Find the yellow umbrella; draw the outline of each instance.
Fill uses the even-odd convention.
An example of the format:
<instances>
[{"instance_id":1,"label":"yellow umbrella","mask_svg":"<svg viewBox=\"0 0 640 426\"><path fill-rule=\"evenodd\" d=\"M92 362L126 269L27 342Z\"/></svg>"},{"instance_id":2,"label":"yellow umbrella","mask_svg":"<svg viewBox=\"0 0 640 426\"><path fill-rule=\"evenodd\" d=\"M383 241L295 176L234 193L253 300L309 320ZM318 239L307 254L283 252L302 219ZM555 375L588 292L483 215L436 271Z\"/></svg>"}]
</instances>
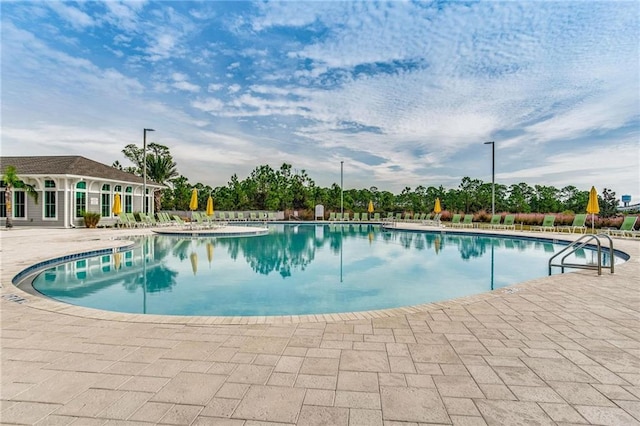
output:
<instances>
[{"instance_id":1,"label":"yellow umbrella","mask_svg":"<svg viewBox=\"0 0 640 426\"><path fill-rule=\"evenodd\" d=\"M374 206L372 201L370 199L368 206L368 213L370 213L370 214L374 212Z\"/></svg>"},{"instance_id":2,"label":"yellow umbrella","mask_svg":"<svg viewBox=\"0 0 640 426\"><path fill-rule=\"evenodd\" d=\"M207 243L206 248L207 253L207 257L210 267L213 259L214 249L214 245L211 243Z\"/></svg>"},{"instance_id":3,"label":"yellow umbrella","mask_svg":"<svg viewBox=\"0 0 640 426\"><path fill-rule=\"evenodd\" d=\"M198 206L198 196L197 189L193 189L189 206L190 210L195 211L193 210L197 210Z\"/></svg>"},{"instance_id":4,"label":"yellow umbrella","mask_svg":"<svg viewBox=\"0 0 640 426\"><path fill-rule=\"evenodd\" d=\"M434 209L434 211L436 214L441 212L442 210L439 198L436 198Z\"/></svg>"},{"instance_id":5,"label":"yellow umbrella","mask_svg":"<svg viewBox=\"0 0 640 426\"><path fill-rule=\"evenodd\" d=\"M207 201L206 211L206 215L208 216L213 216L214 213L213 200L211 196L210 195Z\"/></svg>"},{"instance_id":6,"label":"yellow umbrella","mask_svg":"<svg viewBox=\"0 0 640 426\"><path fill-rule=\"evenodd\" d=\"M121 199L120 194L116 193L114 197L114 202L113 206L112 211L115 215L120 215L118 214L122 213Z\"/></svg>"},{"instance_id":7,"label":"yellow umbrella","mask_svg":"<svg viewBox=\"0 0 640 426\"><path fill-rule=\"evenodd\" d=\"M193 273L195 276L197 272L197 266L198 258L196 253L194 252L193 251L190 255L190 259Z\"/></svg>"},{"instance_id":8,"label":"yellow umbrella","mask_svg":"<svg viewBox=\"0 0 640 426\"><path fill-rule=\"evenodd\" d=\"M591 214L592 216L592 233L594 230L594 215L598 213L599 213L599 208L597 192L594 186L593 185L590 191L588 203L587 207L586 212Z\"/></svg>"}]
</instances>

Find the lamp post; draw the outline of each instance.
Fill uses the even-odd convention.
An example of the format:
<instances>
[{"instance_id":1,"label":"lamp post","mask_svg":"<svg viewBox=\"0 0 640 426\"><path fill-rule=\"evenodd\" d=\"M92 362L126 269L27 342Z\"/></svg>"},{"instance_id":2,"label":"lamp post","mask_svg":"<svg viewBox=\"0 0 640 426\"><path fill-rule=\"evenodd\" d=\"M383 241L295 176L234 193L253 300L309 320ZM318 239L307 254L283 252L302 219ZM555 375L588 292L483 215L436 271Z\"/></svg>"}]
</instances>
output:
<instances>
[{"instance_id":1,"label":"lamp post","mask_svg":"<svg viewBox=\"0 0 640 426\"><path fill-rule=\"evenodd\" d=\"M343 201L344 197L343 186L343 165L344 161L341 161L341 214L342 218L344 214L343 207Z\"/></svg>"},{"instance_id":2,"label":"lamp post","mask_svg":"<svg viewBox=\"0 0 640 426\"><path fill-rule=\"evenodd\" d=\"M143 131L143 192L142 203L143 201L142 211L147 214L147 175L146 152L146 133L155 131L154 129L144 128Z\"/></svg>"},{"instance_id":3,"label":"lamp post","mask_svg":"<svg viewBox=\"0 0 640 426\"><path fill-rule=\"evenodd\" d=\"M487 141L489 142L484 142L484 144L493 146L492 147L492 215L496 214L495 213L495 142L493 141Z\"/></svg>"}]
</instances>

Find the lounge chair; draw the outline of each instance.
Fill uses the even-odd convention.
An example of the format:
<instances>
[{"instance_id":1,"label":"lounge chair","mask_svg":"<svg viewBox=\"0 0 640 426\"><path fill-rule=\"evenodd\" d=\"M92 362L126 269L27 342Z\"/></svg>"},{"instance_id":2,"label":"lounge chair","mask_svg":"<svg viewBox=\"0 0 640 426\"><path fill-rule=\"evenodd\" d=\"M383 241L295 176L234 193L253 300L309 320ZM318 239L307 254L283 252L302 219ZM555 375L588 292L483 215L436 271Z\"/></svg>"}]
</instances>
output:
<instances>
[{"instance_id":1,"label":"lounge chair","mask_svg":"<svg viewBox=\"0 0 640 426\"><path fill-rule=\"evenodd\" d=\"M515 230L515 215L510 214L512 215L506 215L503 224L499 226L502 229L508 229Z\"/></svg>"},{"instance_id":2,"label":"lounge chair","mask_svg":"<svg viewBox=\"0 0 640 426\"><path fill-rule=\"evenodd\" d=\"M237 220L240 221L244 221L248 220L244 217L244 213L242 212L238 212L237 215Z\"/></svg>"},{"instance_id":3,"label":"lounge chair","mask_svg":"<svg viewBox=\"0 0 640 426\"><path fill-rule=\"evenodd\" d=\"M369 221L368 213L361 213L361 215L360 220L363 221Z\"/></svg>"},{"instance_id":4,"label":"lounge chair","mask_svg":"<svg viewBox=\"0 0 640 426\"><path fill-rule=\"evenodd\" d=\"M441 215L442 214L438 213L434 215L432 219L426 219L422 221L421 222L422 225L439 226L440 226L440 221ZM427 217L431 217L430 215Z\"/></svg>"},{"instance_id":5,"label":"lounge chair","mask_svg":"<svg viewBox=\"0 0 640 426\"><path fill-rule=\"evenodd\" d=\"M210 224L208 222L205 218L206 215L196 211L192 212L191 226L193 227L204 228L209 227Z\"/></svg>"},{"instance_id":6,"label":"lounge chair","mask_svg":"<svg viewBox=\"0 0 640 426\"><path fill-rule=\"evenodd\" d=\"M176 225L176 222L170 217L168 213L164 212L158 212L157 215L160 222L162 224L166 226L171 226Z\"/></svg>"},{"instance_id":7,"label":"lounge chair","mask_svg":"<svg viewBox=\"0 0 640 426\"><path fill-rule=\"evenodd\" d=\"M395 217L393 220L396 222L401 222L402 220L402 213L397 213L396 212Z\"/></svg>"},{"instance_id":8,"label":"lounge chair","mask_svg":"<svg viewBox=\"0 0 640 426\"><path fill-rule=\"evenodd\" d=\"M461 214L454 214L452 217L451 223L450 226L453 227L458 227L460 226Z\"/></svg>"},{"instance_id":9,"label":"lounge chair","mask_svg":"<svg viewBox=\"0 0 640 426\"><path fill-rule=\"evenodd\" d=\"M353 217L353 221L357 221L357 222L361 221L360 217L360 213L354 212Z\"/></svg>"},{"instance_id":10,"label":"lounge chair","mask_svg":"<svg viewBox=\"0 0 640 426\"><path fill-rule=\"evenodd\" d=\"M500 214L494 214L492 217L490 223L485 227L493 229L498 228L501 226L501 222L500 224L502 218Z\"/></svg>"},{"instance_id":11,"label":"lounge chair","mask_svg":"<svg viewBox=\"0 0 640 426\"><path fill-rule=\"evenodd\" d=\"M336 219L336 214L335 212L331 212L330 211L328 220L331 221L335 221Z\"/></svg>"},{"instance_id":12,"label":"lounge chair","mask_svg":"<svg viewBox=\"0 0 640 426\"><path fill-rule=\"evenodd\" d=\"M627 216L624 220L619 229L615 230L609 230L609 235L623 237L628 236L630 237L637 236L638 232L634 231L634 227L637 221L638 217L636 216Z\"/></svg>"},{"instance_id":13,"label":"lounge chair","mask_svg":"<svg viewBox=\"0 0 640 426\"><path fill-rule=\"evenodd\" d=\"M118 220L116 223L116 227L122 227L120 228L127 227L132 227L126 214L122 213L121 212L118 216Z\"/></svg>"},{"instance_id":14,"label":"lounge chair","mask_svg":"<svg viewBox=\"0 0 640 426\"><path fill-rule=\"evenodd\" d=\"M464 217L461 223L460 222L460 227L465 228L472 228L474 224L473 223L473 214L467 213Z\"/></svg>"},{"instance_id":15,"label":"lounge chair","mask_svg":"<svg viewBox=\"0 0 640 426\"><path fill-rule=\"evenodd\" d=\"M373 221L375 221L380 222L381 220L380 213L374 213L373 217Z\"/></svg>"},{"instance_id":16,"label":"lounge chair","mask_svg":"<svg viewBox=\"0 0 640 426\"><path fill-rule=\"evenodd\" d=\"M135 215L132 213L121 213L125 215L126 215L132 227L145 227L147 224L143 222L136 220Z\"/></svg>"},{"instance_id":17,"label":"lounge chair","mask_svg":"<svg viewBox=\"0 0 640 426\"><path fill-rule=\"evenodd\" d=\"M152 227L156 227L160 225L159 224L155 219L156 218L152 215L148 215L144 213L140 212L139 215L141 219L141 222L143 222L148 226Z\"/></svg>"},{"instance_id":18,"label":"lounge chair","mask_svg":"<svg viewBox=\"0 0 640 426\"><path fill-rule=\"evenodd\" d=\"M347 211L346 213L345 211L343 219L345 221L349 221L350 219L349 220L350 215Z\"/></svg>"},{"instance_id":19,"label":"lounge chair","mask_svg":"<svg viewBox=\"0 0 640 426\"><path fill-rule=\"evenodd\" d=\"M258 219L257 213L253 212L251 212L249 213L250 217L250 220L253 221L257 221Z\"/></svg>"},{"instance_id":20,"label":"lounge chair","mask_svg":"<svg viewBox=\"0 0 640 426\"><path fill-rule=\"evenodd\" d=\"M267 215L267 220L271 221L275 221L276 220L275 213L272 212L268 212Z\"/></svg>"},{"instance_id":21,"label":"lounge chair","mask_svg":"<svg viewBox=\"0 0 640 426\"><path fill-rule=\"evenodd\" d=\"M579 230L582 234L586 233L586 228L585 224L586 222L587 214L576 214L572 224L568 226L560 226L556 227L557 232L562 232L566 231L572 233L573 233Z\"/></svg>"},{"instance_id":22,"label":"lounge chair","mask_svg":"<svg viewBox=\"0 0 640 426\"><path fill-rule=\"evenodd\" d=\"M341 213L336 213L336 221L342 221L343 219L343 214Z\"/></svg>"},{"instance_id":23,"label":"lounge chair","mask_svg":"<svg viewBox=\"0 0 640 426\"><path fill-rule=\"evenodd\" d=\"M555 230L554 221L555 223L555 215L545 215L543 221L542 225L536 226L531 226L531 231L552 232Z\"/></svg>"},{"instance_id":24,"label":"lounge chair","mask_svg":"<svg viewBox=\"0 0 640 426\"><path fill-rule=\"evenodd\" d=\"M187 223L182 220L178 215L173 215L172 217L175 223L179 226L186 227L187 225Z\"/></svg>"}]
</instances>

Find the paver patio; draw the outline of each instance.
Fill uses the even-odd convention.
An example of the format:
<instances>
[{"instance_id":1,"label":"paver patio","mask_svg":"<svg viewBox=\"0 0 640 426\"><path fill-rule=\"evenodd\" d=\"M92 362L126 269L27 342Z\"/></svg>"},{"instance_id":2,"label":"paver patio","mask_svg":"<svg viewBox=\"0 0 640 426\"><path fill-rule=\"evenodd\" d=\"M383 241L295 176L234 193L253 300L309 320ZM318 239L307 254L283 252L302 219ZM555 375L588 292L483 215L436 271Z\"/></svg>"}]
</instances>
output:
<instances>
[{"instance_id":1,"label":"paver patio","mask_svg":"<svg viewBox=\"0 0 640 426\"><path fill-rule=\"evenodd\" d=\"M640 241L614 239L616 248L631 254L631 260L616 267L616 273L585 271L542 278L485 294L437 304L368 313L309 317L247 318L182 318L123 314L73 307L23 292L11 284L12 277L33 263L62 255L124 244L116 237L150 232L146 230L26 229L0 230L2 299L1 307L0 423L5 424L143 425L148 424L241 425L248 426L286 424L313 425L504 425L559 424L640 425Z\"/></svg>"}]
</instances>

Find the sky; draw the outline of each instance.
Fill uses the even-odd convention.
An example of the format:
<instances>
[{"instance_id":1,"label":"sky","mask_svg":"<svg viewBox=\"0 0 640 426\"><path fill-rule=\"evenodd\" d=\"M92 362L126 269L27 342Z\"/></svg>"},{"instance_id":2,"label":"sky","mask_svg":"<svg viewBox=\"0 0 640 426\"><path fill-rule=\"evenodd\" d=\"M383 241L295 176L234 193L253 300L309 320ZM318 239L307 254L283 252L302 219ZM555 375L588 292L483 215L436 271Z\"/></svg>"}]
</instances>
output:
<instances>
[{"instance_id":1,"label":"sky","mask_svg":"<svg viewBox=\"0 0 640 426\"><path fill-rule=\"evenodd\" d=\"M300 1L274 2L106 1L102 2L1 1L1 155L80 155L111 165L115 160L128 164L121 151L128 144L143 145L143 128L154 128L146 140L168 146L182 176L213 187L226 185L233 173L243 180L260 164L276 169L286 162L296 171L304 170L320 186L340 185L341 165L345 189L374 187L396 193L420 185L456 188L464 176L491 182L492 148L483 142L495 141L495 183L564 186L607 188L640 202L640 4L636 1L425 2L407 1L378 2Z\"/></svg>"}]
</instances>

